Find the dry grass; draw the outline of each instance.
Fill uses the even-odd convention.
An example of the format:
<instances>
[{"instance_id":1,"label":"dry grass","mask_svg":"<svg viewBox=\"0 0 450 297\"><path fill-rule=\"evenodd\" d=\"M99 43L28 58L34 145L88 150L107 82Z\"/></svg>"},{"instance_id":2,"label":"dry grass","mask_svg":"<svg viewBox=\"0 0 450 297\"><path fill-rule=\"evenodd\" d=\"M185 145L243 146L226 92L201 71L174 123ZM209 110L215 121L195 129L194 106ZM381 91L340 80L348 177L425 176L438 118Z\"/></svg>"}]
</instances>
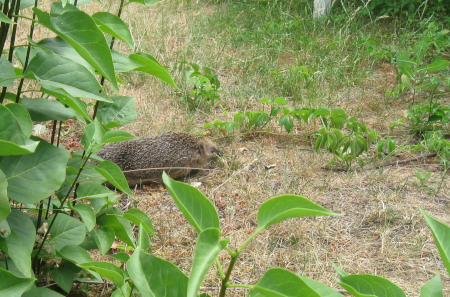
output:
<instances>
[{"instance_id":1,"label":"dry grass","mask_svg":"<svg viewBox=\"0 0 450 297\"><path fill-rule=\"evenodd\" d=\"M440 271L446 293L450 293L450 282L429 231L419 212L419 207L446 223L450 223L448 180L439 195L433 195L428 188L421 188L416 185L414 171L420 164L344 173L331 172L321 168L331 159L327 154L319 155L304 149L309 147L305 141L298 141L302 136L282 136L263 134L255 137L237 137L230 139L218 139L226 155L219 169L206 176L191 179L202 181L201 189L215 204L220 215L223 235L231 238L231 247L238 247L256 227L256 217L258 206L270 197L285 193L300 194L344 216L333 218L311 218L291 220L281 223L258 236L241 256L232 275L232 281L236 283L255 283L271 266L280 266L335 287L336 274L331 266L333 262L349 273L372 273L388 278L405 290L409 296L417 296L421 286L436 273ZM278 57L254 55L262 51L256 47L237 47L224 42L227 33L225 29L214 35L202 35L202 26L208 25L207 18L218 14L218 7L210 4L194 5L166 3L147 10L130 7L125 10L124 19L130 22L140 49L155 55L158 60L170 66L183 59L214 68L222 84L222 109L230 112L261 108L256 102L265 96L274 96L267 87L261 88L267 82L261 79L251 66L265 59L286 68L306 60L311 53L286 51ZM151 78L134 75L123 90L124 94L136 97L140 116L137 123L127 128L141 136L153 135L170 130L199 131L206 122L226 118L218 108L209 113L188 113L173 90ZM152 218L158 237L153 239L153 250L155 254L173 262L189 274L196 234L179 212L168 194L156 186L135 192L139 208L145 211ZM390 121L403 116L408 104L403 101L385 103L384 94L395 82L395 73L389 65L381 65L364 83L338 89L331 93L327 87L321 92L330 106L339 106L356 115L373 127L385 132ZM214 267L204 284L212 296L217 296L219 281ZM436 171L428 187L437 187L440 171ZM227 296L245 296L244 291L231 288ZM221 259L227 262L227 254L221 254ZM274 165L274 169L267 169L267 165Z\"/></svg>"},{"instance_id":2,"label":"dry grass","mask_svg":"<svg viewBox=\"0 0 450 297\"><path fill-rule=\"evenodd\" d=\"M430 189L440 182L440 170L435 171L427 187L419 187L413 174L418 166L432 171L430 165L420 164L347 172L333 172L322 168L331 158L328 154L319 155L308 150L309 145L300 130L294 136L278 135L278 128L271 127L271 133L224 138L214 137L222 145L225 156L218 169L206 176L191 178L202 182L201 191L214 202L220 216L223 236L231 238L231 248L238 247L256 227L256 216L259 205L272 196L287 193L302 195L343 216L298 219L282 222L259 235L247 248L240 258L232 275L232 283L255 283L271 266L281 266L336 288L336 275L331 264L336 263L347 273L370 273L388 278L405 290L408 296L418 296L421 286L435 274L441 272L445 295L450 293L450 279L445 270L430 232L419 212L419 207L450 225L448 179L439 194L434 195ZM188 4L169 1L148 9L135 5L126 6L122 17L130 26L136 41L137 49L154 55L158 61L171 67L183 59L213 68L218 73L222 86L220 106L209 112L190 113L172 88L148 76L134 73L121 78L127 83L121 89L121 95L135 97L140 116L135 123L124 128L140 136L152 136L171 130L195 132L201 130L205 123L218 119L230 119L227 113L262 108L257 101L266 96L280 96L278 82L270 80L269 70L272 64L287 70L290 66L308 63L315 52L280 48L273 54L264 54L265 49L256 44L243 47L227 42L230 32L209 21L221 12L220 6L203 2ZM360 83L341 85L319 73L317 78L323 80L315 94L323 101L304 103L309 105L322 104L346 109L349 114L357 115L372 127L385 132L390 121L403 116L408 104L406 100L386 103L383 93L395 84L395 74L389 65L380 65ZM155 254L174 263L185 272L189 274L196 235L178 210L166 191L157 186L135 191L137 206L148 214L153 221L158 237L152 239L152 249ZM214 267L203 284L211 296L217 296L219 281ZM230 289L227 296L244 296L245 292L239 289ZM92 13L99 8L99 4L93 4L87 9ZM106 3L112 13L117 10L116 4ZM116 49L124 52L129 50L119 42ZM227 254L221 254L220 258L227 262ZM246 16L236 15L237 21Z\"/></svg>"}]
</instances>

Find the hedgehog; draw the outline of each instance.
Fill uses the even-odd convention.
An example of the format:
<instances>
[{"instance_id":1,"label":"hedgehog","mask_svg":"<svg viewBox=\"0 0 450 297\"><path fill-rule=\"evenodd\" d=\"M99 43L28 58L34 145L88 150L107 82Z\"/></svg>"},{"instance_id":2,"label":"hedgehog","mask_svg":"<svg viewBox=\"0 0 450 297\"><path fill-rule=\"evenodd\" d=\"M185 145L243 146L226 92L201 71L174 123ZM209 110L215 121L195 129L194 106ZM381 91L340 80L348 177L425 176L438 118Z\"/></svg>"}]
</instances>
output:
<instances>
[{"instance_id":1,"label":"hedgehog","mask_svg":"<svg viewBox=\"0 0 450 297\"><path fill-rule=\"evenodd\" d=\"M218 149L216 144L206 137L184 133L169 132L160 136L129 141L114 143L105 146L97 155L106 160L114 161L123 171L130 186L153 183L160 183L162 180L162 172L165 171L173 178L180 178L188 176L194 168L204 168L209 162L222 154Z\"/></svg>"}]
</instances>

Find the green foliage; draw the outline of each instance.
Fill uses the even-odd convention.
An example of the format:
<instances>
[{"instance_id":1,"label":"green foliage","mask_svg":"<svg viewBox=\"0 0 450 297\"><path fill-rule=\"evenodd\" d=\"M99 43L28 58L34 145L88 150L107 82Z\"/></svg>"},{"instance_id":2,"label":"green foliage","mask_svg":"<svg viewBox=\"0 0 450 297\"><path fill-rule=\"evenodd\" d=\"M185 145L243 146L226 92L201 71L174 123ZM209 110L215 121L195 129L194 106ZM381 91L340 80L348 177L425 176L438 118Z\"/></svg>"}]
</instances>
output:
<instances>
[{"instance_id":1,"label":"green foliage","mask_svg":"<svg viewBox=\"0 0 450 297\"><path fill-rule=\"evenodd\" d=\"M109 96L109 90L118 88L117 72L141 71L150 74L171 85L176 86L167 70L151 56L143 53L127 55L110 50L105 33L123 41L133 48L134 42L126 24L118 17L106 12L98 12L92 17L65 1L52 3L50 13L34 7L37 20L36 26L49 28L57 37L29 43L29 49L17 47L15 57L23 67L15 70L11 67L15 60L7 59L3 52L0 61L0 81L5 90L10 87L13 93L3 92L0 98L0 248L0 296L63 296L48 288L38 287L54 281L65 293L70 291L76 279L83 281L109 279L121 290L123 296L130 296L131 288L126 271L111 263L93 261L87 249L97 249L103 254L107 254L115 240L121 241L124 251L137 248L132 225L139 226L141 230L137 242L140 248L149 249L148 234L155 235L151 221L140 209L130 209L123 214L116 206L121 196L101 185L108 182L127 195L132 195L124 175L116 164L100 160L92 155L108 143L136 138L125 131L111 129L133 122L137 115L133 97ZM31 136L34 122L55 121L63 121L73 119L86 126L81 141L84 149L83 153L71 153L56 143L54 129L51 142ZM23 80L27 80L27 85L38 86L42 94L35 97L23 97ZM112 256L123 263L128 261L128 254L118 253ZM87 103L85 99L92 99L95 104ZM147 6L149 1L140 1Z\"/></svg>"},{"instance_id":2,"label":"green foliage","mask_svg":"<svg viewBox=\"0 0 450 297\"><path fill-rule=\"evenodd\" d=\"M182 75L184 79L185 91L183 91L183 98L190 110L195 110L199 108L209 109L214 106L217 100L220 100L219 91L220 87L220 83L217 75L213 73L211 69L207 67L200 68L200 66L194 63L190 63L183 60L178 66L178 70Z\"/></svg>"},{"instance_id":3,"label":"green foliage","mask_svg":"<svg viewBox=\"0 0 450 297\"><path fill-rule=\"evenodd\" d=\"M387 15L393 17L399 17L397 18L413 21L415 16L420 18L427 17L434 15L441 18L448 17L450 11L444 0L425 1L419 0L373 0L368 3L368 8L369 12L377 16Z\"/></svg>"},{"instance_id":4,"label":"green foliage","mask_svg":"<svg viewBox=\"0 0 450 297\"><path fill-rule=\"evenodd\" d=\"M305 108L293 109L287 106L287 101L282 98L266 98L261 100L261 103L266 103L270 105L270 111L266 112L261 110L257 111L239 112L234 114L233 122L214 121L205 125L205 129L216 129L227 135L235 131L250 131L263 128L269 124L272 120L278 118L278 124L289 133L293 131L295 123L302 124L313 124L314 127L321 126L322 128L316 130L311 134L315 141L314 147L318 153L321 149L325 149L334 154L336 159L344 163L348 169L354 160L359 158L361 154L368 151L371 144L373 144L379 137L378 133L374 130L366 127L364 123L360 122L354 117L349 117L343 109L315 108ZM385 152L392 153L395 148L395 142L391 139L381 139L377 146L378 152Z\"/></svg>"}]
</instances>

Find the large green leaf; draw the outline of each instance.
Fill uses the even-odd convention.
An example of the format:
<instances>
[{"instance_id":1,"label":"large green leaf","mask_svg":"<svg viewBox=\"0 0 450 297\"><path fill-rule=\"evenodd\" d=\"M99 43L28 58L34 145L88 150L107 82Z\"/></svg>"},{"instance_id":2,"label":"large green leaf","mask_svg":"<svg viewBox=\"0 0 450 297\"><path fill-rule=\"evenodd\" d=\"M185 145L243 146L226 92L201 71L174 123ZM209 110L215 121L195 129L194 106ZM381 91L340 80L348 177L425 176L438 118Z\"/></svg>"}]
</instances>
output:
<instances>
[{"instance_id":1,"label":"large green leaf","mask_svg":"<svg viewBox=\"0 0 450 297\"><path fill-rule=\"evenodd\" d=\"M199 234L195 250L192 266L192 268L188 283L187 294L188 297L196 297L201 284L208 271L210 267L214 262L220 252L227 244L228 240L220 240L220 230L216 228L210 228L203 231Z\"/></svg>"},{"instance_id":2,"label":"large green leaf","mask_svg":"<svg viewBox=\"0 0 450 297\"><path fill-rule=\"evenodd\" d=\"M96 182L87 181L82 183L79 187L77 192L78 196L77 195L78 199L90 199L96 215L100 214L104 210L106 206L113 204L120 199L120 194L119 194L108 189L100 184ZM96 171L93 172L97 173Z\"/></svg>"},{"instance_id":3,"label":"large green leaf","mask_svg":"<svg viewBox=\"0 0 450 297\"><path fill-rule=\"evenodd\" d=\"M116 72L122 73L123 72L129 72L134 70L142 66L140 63L133 61L130 57L126 55L113 50L111 51L114 67Z\"/></svg>"},{"instance_id":4,"label":"large green leaf","mask_svg":"<svg viewBox=\"0 0 450 297\"><path fill-rule=\"evenodd\" d=\"M98 248L103 256L110 249L114 241L115 236L114 229L109 227L104 227L96 229L92 232L92 236L94 239Z\"/></svg>"},{"instance_id":5,"label":"large green leaf","mask_svg":"<svg viewBox=\"0 0 450 297\"><path fill-rule=\"evenodd\" d=\"M443 293L440 275L438 274L437 274L422 287L421 290L420 297L443 297Z\"/></svg>"},{"instance_id":6,"label":"large green leaf","mask_svg":"<svg viewBox=\"0 0 450 297\"><path fill-rule=\"evenodd\" d=\"M431 72L440 71L445 69L449 67L450 63L450 61L441 58L437 58L439 59L436 59L431 63L427 65L423 68L420 70Z\"/></svg>"},{"instance_id":7,"label":"large green leaf","mask_svg":"<svg viewBox=\"0 0 450 297\"><path fill-rule=\"evenodd\" d=\"M113 96L109 98L114 102L112 103L100 102L98 106L97 117L103 125L107 128L119 127L128 124L133 123L137 116L137 114L134 99L133 97L117 96Z\"/></svg>"},{"instance_id":8,"label":"large green leaf","mask_svg":"<svg viewBox=\"0 0 450 297\"><path fill-rule=\"evenodd\" d=\"M212 202L207 198L196 188L181 182L176 181L169 177L164 171L163 176L163 181L175 202L180 210L189 222L197 231L199 233L209 228L215 228L220 229L218 214Z\"/></svg>"},{"instance_id":9,"label":"large green leaf","mask_svg":"<svg viewBox=\"0 0 450 297\"><path fill-rule=\"evenodd\" d=\"M343 297L343 295L321 283L305 277L300 277L293 273L287 270L279 268L270 268L264 275L254 286L249 292L249 297L301 297L305 296L312 297Z\"/></svg>"},{"instance_id":10,"label":"large green leaf","mask_svg":"<svg viewBox=\"0 0 450 297\"><path fill-rule=\"evenodd\" d=\"M45 26L56 33L60 37L66 41L90 64L102 75L111 82L113 86L117 89L117 85L110 51L107 43L102 33L98 28L90 16L71 5L68 5L64 8L61 7L61 3L54 3L52 6L52 14L49 14L36 8L32 9L37 14L39 23Z\"/></svg>"},{"instance_id":11,"label":"large green leaf","mask_svg":"<svg viewBox=\"0 0 450 297\"><path fill-rule=\"evenodd\" d=\"M399 287L388 280L384 278L378 276L366 274L361 274L359 275L351 275L341 276L337 281L343 288L351 294L356 297L399 297L406 297L405 293Z\"/></svg>"},{"instance_id":12,"label":"large green leaf","mask_svg":"<svg viewBox=\"0 0 450 297\"><path fill-rule=\"evenodd\" d=\"M93 262L89 262L81 264L80 263L80 267L86 270L92 270L98 273L106 278L110 280L117 286L122 286L124 283L124 274L122 270L114 264L106 262L101 262L91 261Z\"/></svg>"},{"instance_id":13,"label":"large green leaf","mask_svg":"<svg viewBox=\"0 0 450 297\"><path fill-rule=\"evenodd\" d=\"M32 123L31 118L26 108L19 104L10 104L6 105L0 105L0 118L2 119L0 122L0 156L5 156L29 154L35 151L39 143L38 141L33 141L29 138L32 132Z\"/></svg>"},{"instance_id":14,"label":"large green leaf","mask_svg":"<svg viewBox=\"0 0 450 297\"><path fill-rule=\"evenodd\" d=\"M1 222L6 219L6 218L9 214L11 211L9 203L9 201L7 193L7 188L8 184L6 175L0 170L0 222Z\"/></svg>"},{"instance_id":15,"label":"large green leaf","mask_svg":"<svg viewBox=\"0 0 450 297\"><path fill-rule=\"evenodd\" d=\"M15 24L14 21L13 21L7 17L4 13L0 11L0 22L11 24ZM1 71L1 66L0 69Z\"/></svg>"},{"instance_id":16,"label":"large green leaf","mask_svg":"<svg viewBox=\"0 0 450 297\"><path fill-rule=\"evenodd\" d=\"M152 223L149 217L142 211L138 209L134 208L130 209L129 209L124 213L123 217L129 220L138 226L141 224L146 232L153 235L156 235L154 231Z\"/></svg>"},{"instance_id":17,"label":"large green leaf","mask_svg":"<svg viewBox=\"0 0 450 297\"><path fill-rule=\"evenodd\" d=\"M105 144L108 143L125 141L134 140L139 138L125 131L119 130L108 130L104 135L103 141Z\"/></svg>"},{"instance_id":18,"label":"large green leaf","mask_svg":"<svg viewBox=\"0 0 450 297\"><path fill-rule=\"evenodd\" d=\"M73 282L78 275L81 269L77 266L70 262L66 261L62 261L62 263L57 267L49 272L51 278L55 281L57 285L67 293L71 291L73 284Z\"/></svg>"},{"instance_id":19,"label":"large green leaf","mask_svg":"<svg viewBox=\"0 0 450 297\"><path fill-rule=\"evenodd\" d=\"M28 278L21 278L16 276L8 271L7 271L0 267L0 296L15 297L21 297L23 293L29 289L34 284L34 279Z\"/></svg>"},{"instance_id":20,"label":"large green leaf","mask_svg":"<svg viewBox=\"0 0 450 297\"><path fill-rule=\"evenodd\" d=\"M85 127L84 133L81 140L81 144L83 145L85 151L89 153L95 153L102 149L104 144L103 139L104 141L104 136L105 130L97 119L94 119L94 121Z\"/></svg>"},{"instance_id":21,"label":"large green leaf","mask_svg":"<svg viewBox=\"0 0 450 297\"><path fill-rule=\"evenodd\" d=\"M89 122L93 121L87 111L87 104L79 98L72 96L64 90L53 86L53 85L41 81L42 86L45 87L45 92L53 96L59 100L63 104L68 106L82 116L79 120Z\"/></svg>"},{"instance_id":22,"label":"large green leaf","mask_svg":"<svg viewBox=\"0 0 450 297\"><path fill-rule=\"evenodd\" d=\"M15 201L29 204L36 203L48 197L58 189L64 181L66 172L66 166L69 156L69 152L62 148L58 148L51 145L44 141L40 141L35 153L21 156L12 156L0 158L0 168L8 178L8 196Z\"/></svg>"},{"instance_id":23,"label":"large green leaf","mask_svg":"<svg viewBox=\"0 0 450 297\"><path fill-rule=\"evenodd\" d=\"M21 103L28 111L33 121L47 121L54 120L63 121L77 116L78 115L73 109L66 107L58 101L54 100L50 100L42 98L31 99L27 98L22 98Z\"/></svg>"},{"instance_id":24,"label":"large green leaf","mask_svg":"<svg viewBox=\"0 0 450 297\"><path fill-rule=\"evenodd\" d=\"M12 233L6 238L4 239L8 250L8 255L13 261L17 269L26 277L32 277L33 275L31 264L31 255L36 234L35 231L35 227L30 217L24 213L16 210L13 210L7 219Z\"/></svg>"},{"instance_id":25,"label":"large green leaf","mask_svg":"<svg viewBox=\"0 0 450 297\"><path fill-rule=\"evenodd\" d=\"M91 262L92 260L88 251L87 251L83 248L77 245L66 245L61 249L57 251L57 254L63 258L64 259L76 265L82 264L87 262Z\"/></svg>"},{"instance_id":26,"label":"large green leaf","mask_svg":"<svg viewBox=\"0 0 450 297\"><path fill-rule=\"evenodd\" d=\"M124 219L121 214L119 210L115 209L111 209L109 212L102 215L97 218L98 224L102 226L112 228L119 239L132 246L135 247L135 241L132 228L128 220Z\"/></svg>"},{"instance_id":27,"label":"large green leaf","mask_svg":"<svg viewBox=\"0 0 450 297\"><path fill-rule=\"evenodd\" d=\"M134 49L134 44L132 36L130 31L126 24L117 16L107 12L96 12L92 17L102 31L115 37L121 40L127 44L130 48Z\"/></svg>"},{"instance_id":28,"label":"large green leaf","mask_svg":"<svg viewBox=\"0 0 450 297\"><path fill-rule=\"evenodd\" d=\"M44 88L52 90L61 89L75 97L83 97L101 101L110 102L108 99L100 94L101 87L94 75L90 71L80 64L76 63L69 59L59 55L51 51L46 51L42 50L32 59L27 70L32 72L41 83Z\"/></svg>"},{"instance_id":29,"label":"large green leaf","mask_svg":"<svg viewBox=\"0 0 450 297\"><path fill-rule=\"evenodd\" d=\"M80 55L71 45L64 40L58 37L53 38L49 38L41 40L37 45L44 47L53 51L59 55L67 58L83 66L93 74L95 74L94 68L82 57Z\"/></svg>"},{"instance_id":30,"label":"large green leaf","mask_svg":"<svg viewBox=\"0 0 450 297\"><path fill-rule=\"evenodd\" d=\"M169 73L167 71L165 67L161 65L152 57L143 53L136 54L132 54L128 57L133 61L138 63L142 65L134 70L144 72L150 74L171 85L177 87Z\"/></svg>"},{"instance_id":31,"label":"large green leaf","mask_svg":"<svg viewBox=\"0 0 450 297\"><path fill-rule=\"evenodd\" d=\"M188 279L176 266L171 263L144 252L138 248L134 252L126 264L127 272L142 296L151 297L186 297Z\"/></svg>"},{"instance_id":32,"label":"large green leaf","mask_svg":"<svg viewBox=\"0 0 450 297\"><path fill-rule=\"evenodd\" d=\"M102 162L94 169L96 170L103 176L107 179L107 181L122 192L128 194L126 195L132 196L132 194L130 190L126 179L124 175L119 166L118 166L114 163L110 161L107 160Z\"/></svg>"},{"instance_id":33,"label":"large green leaf","mask_svg":"<svg viewBox=\"0 0 450 297\"><path fill-rule=\"evenodd\" d=\"M50 242L53 244L55 249L59 251L66 246L71 245L77 245L81 244L84 240L86 236L86 228L83 223L76 219L70 216L63 213L58 214L52 227L50 231L51 238ZM56 214L54 214L49 218L51 222Z\"/></svg>"},{"instance_id":34,"label":"large green leaf","mask_svg":"<svg viewBox=\"0 0 450 297\"><path fill-rule=\"evenodd\" d=\"M10 87L13 85L14 79L16 76L13 65L5 58L2 55L0 58L0 86L6 87Z\"/></svg>"},{"instance_id":35,"label":"large green leaf","mask_svg":"<svg viewBox=\"0 0 450 297\"><path fill-rule=\"evenodd\" d=\"M328 210L304 197L295 195L281 195L268 200L261 205L258 212L258 229L264 229L283 220L299 217L314 216L336 216L337 214Z\"/></svg>"},{"instance_id":36,"label":"large green leaf","mask_svg":"<svg viewBox=\"0 0 450 297\"><path fill-rule=\"evenodd\" d=\"M96 217L93 208L88 204L77 204L73 206L72 207L72 208L80 217L84 223L86 227L87 231L92 231L96 224Z\"/></svg>"},{"instance_id":37,"label":"large green leaf","mask_svg":"<svg viewBox=\"0 0 450 297\"><path fill-rule=\"evenodd\" d=\"M422 213L432 233L437 247L440 253L443 262L449 274L450 274L450 227L443 223L428 215L425 211L421 210Z\"/></svg>"}]
</instances>

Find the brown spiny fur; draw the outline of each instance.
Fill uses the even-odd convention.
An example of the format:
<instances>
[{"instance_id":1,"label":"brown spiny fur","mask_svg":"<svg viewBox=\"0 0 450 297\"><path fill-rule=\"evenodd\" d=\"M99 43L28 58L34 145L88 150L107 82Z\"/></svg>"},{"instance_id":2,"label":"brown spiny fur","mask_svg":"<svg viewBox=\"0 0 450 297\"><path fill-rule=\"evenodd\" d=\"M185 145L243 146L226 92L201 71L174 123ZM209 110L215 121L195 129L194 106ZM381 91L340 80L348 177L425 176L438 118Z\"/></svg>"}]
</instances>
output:
<instances>
[{"instance_id":1,"label":"brown spiny fur","mask_svg":"<svg viewBox=\"0 0 450 297\"><path fill-rule=\"evenodd\" d=\"M151 182L161 182L162 171L166 171L172 178L177 178L186 176L191 172L191 168L203 168L210 160L214 159L219 152L216 145L212 141L205 137L183 133L171 132L155 137L109 144L97 154L104 159L113 161L123 170L129 185L144 184ZM170 169L170 167L188 167L186 168L178 168ZM164 169L149 169L151 168L166 168Z\"/></svg>"}]
</instances>

